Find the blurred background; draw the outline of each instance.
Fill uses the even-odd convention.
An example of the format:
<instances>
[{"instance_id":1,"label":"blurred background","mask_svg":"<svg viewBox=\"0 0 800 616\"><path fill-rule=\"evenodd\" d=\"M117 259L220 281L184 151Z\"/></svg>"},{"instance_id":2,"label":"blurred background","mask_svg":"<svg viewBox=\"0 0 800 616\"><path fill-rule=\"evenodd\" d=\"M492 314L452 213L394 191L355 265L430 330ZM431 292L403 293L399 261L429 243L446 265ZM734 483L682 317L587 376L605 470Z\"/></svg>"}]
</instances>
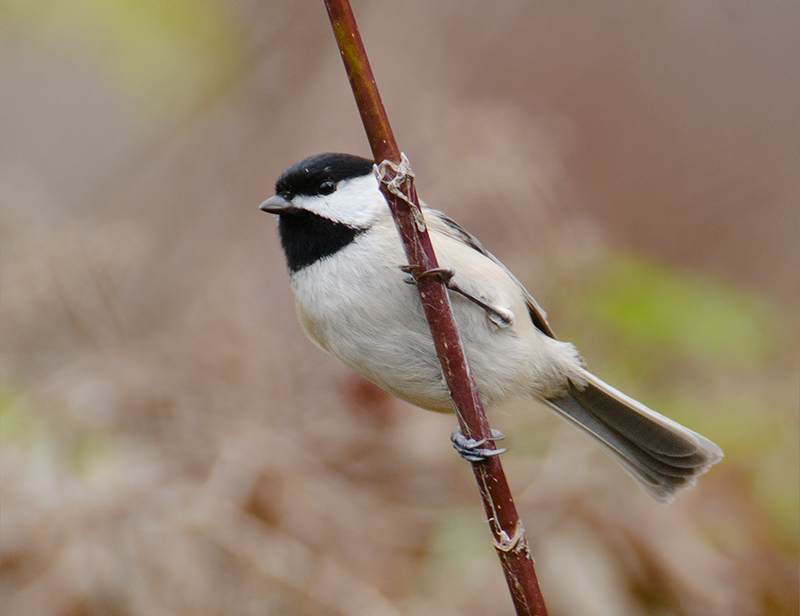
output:
<instances>
[{"instance_id":1,"label":"blurred background","mask_svg":"<svg viewBox=\"0 0 800 616\"><path fill-rule=\"evenodd\" d=\"M273 219L257 210L282 169L304 156L328 150L370 155L322 2L230 0L1 0L0 10L0 236L2 243L0 469L0 611L8 616L189 614L296 615L511 615L512 609L469 468L451 449L448 436L456 421L400 403L354 375L305 339L298 325ZM597 446L531 400L491 410L492 424L508 436L504 463L525 524L551 616L798 615L798 317L800 249L800 4L788 1L550 3L358 0L354 8L397 139L415 167L421 197L455 217L511 268L545 308L559 337L576 342L594 372L623 391L720 443L727 457L670 507L659 507Z\"/></svg>"}]
</instances>

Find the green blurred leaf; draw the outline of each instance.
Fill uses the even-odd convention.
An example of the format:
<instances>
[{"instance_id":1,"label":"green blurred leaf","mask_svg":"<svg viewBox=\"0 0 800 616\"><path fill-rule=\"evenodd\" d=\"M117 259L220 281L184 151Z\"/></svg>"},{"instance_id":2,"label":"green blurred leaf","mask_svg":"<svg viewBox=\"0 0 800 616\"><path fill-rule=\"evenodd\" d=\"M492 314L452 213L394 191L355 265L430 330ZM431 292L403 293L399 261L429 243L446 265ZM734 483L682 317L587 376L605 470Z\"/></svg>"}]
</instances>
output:
<instances>
[{"instance_id":1,"label":"green blurred leaf","mask_svg":"<svg viewBox=\"0 0 800 616\"><path fill-rule=\"evenodd\" d=\"M94 479L108 476L115 471L116 457L108 437L102 431L96 430L79 429L64 431L49 424L24 392L3 384L0 388L0 443L26 451L30 455L41 456L58 461L62 468L70 470L73 475L85 479Z\"/></svg>"},{"instance_id":2,"label":"green blurred leaf","mask_svg":"<svg viewBox=\"0 0 800 616\"><path fill-rule=\"evenodd\" d=\"M495 566L495 560L491 545L489 531L481 519L477 509L453 509L443 513L433 534L430 547L431 553L430 563L431 571L452 578L477 577L483 574L487 566Z\"/></svg>"},{"instance_id":3,"label":"green blurred leaf","mask_svg":"<svg viewBox=\"0 0 800 616\"><path fill-rule=\"evenodd\" d=\"M612 255L584 299L589 316L603 321L634 343L640 343L669 352L728 365L746 366L759 364L766 360L776 344L772 311L761 298L714 279L693 273L677 272L639 258L620 254Z\"/></svg>"},{"instance_id":4,"label":"green blurred leaf","mask_svg":"<svg viewBox=\"0 0 800 616\"><path fill-rule=\"evenodd\" d=\"M41 426L32 413L30 403L25 395L3 384L0 388L0 442L7 443L15 442L20 443L29 443L36 439L41 430Z\"/></svg>"},{"instance_id":5,"label":"green blurred leaf","mask_svg":"<svg viewBox=\"0 0 800 616\"><path fill-rule=\"evenodd\" d=\"M155 113L174 107L187 107L219 86L237 61L238 37L231 18L223 9L224 4L207 0L0 0L0 10L7 28L34 38L42 45L69 46L87 54L107 70L117 84L141 111Z\"/></svg>"}]
</instances>

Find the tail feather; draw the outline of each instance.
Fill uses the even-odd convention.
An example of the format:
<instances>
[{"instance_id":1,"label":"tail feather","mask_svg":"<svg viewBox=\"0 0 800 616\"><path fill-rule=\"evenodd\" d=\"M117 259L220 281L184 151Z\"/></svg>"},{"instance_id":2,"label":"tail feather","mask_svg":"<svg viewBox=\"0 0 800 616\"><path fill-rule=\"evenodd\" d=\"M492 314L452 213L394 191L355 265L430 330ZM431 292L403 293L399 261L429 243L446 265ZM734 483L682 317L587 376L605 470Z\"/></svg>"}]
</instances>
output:
<instances>
[{"instance_id":1,"label":"tail feather","mask_svg":"<svg viewBox=\"0 0 800 616\"><path fill-rule=\"evenodd\" d=\"M695 480L723 457L723 451L710 440L653 411L586 372L586 385L581 387L571 384L567 393L545 401L562 416L587 432L608 449L654 500L661 504L671 504L677 491L695 484Z\"/></svg>"}]
</instances>

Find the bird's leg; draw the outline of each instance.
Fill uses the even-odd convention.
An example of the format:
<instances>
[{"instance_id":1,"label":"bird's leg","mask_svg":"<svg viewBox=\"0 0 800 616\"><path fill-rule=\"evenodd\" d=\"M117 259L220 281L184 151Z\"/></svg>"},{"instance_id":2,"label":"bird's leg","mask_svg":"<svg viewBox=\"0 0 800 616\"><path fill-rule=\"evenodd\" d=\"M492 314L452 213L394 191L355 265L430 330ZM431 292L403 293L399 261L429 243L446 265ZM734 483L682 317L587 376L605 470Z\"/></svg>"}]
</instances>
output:
<instances>
[{"instance_id":1,"label":"bird's leg","mask_svg":"<svg viewBox=\"0 0 800 616\"><path fill-rule=\"evenodd\" d=\"M453 282L451 282L446 286L453 291L461 295L470 301L474 303L486 311L489 320L499 327L504 328L513 324L514 320L512 312L506 309L497 306L493 306L486 302L482 299L471 294L466 291Z\"/></svg>"},{"instance_id":2,"label":"bird's leg","mask_svg":"<svg viewBox=\"0 0 800 616\"><path fill-rule=\"evenodd\" d=\"M455 273L452 269L444 268L434 268L422 271L418 266L406 265L402 265L398 267L403 272L411 275L403 280L408 284L416 284L417 279L433 275L439 276L446 286L449 288L452 279Z\"/></svg>"},{"instance_id":3,"label":"bird's leg","mask_svg":"<svg viewBox=\"0 0 800 616\"><path fill-rule=\"evenodd\" d=\"M473 462L485 461L487 458L498 455L507 451L507 448L494 449L490 449L483 447L488 441L497 441L506 438L499 430L491 429L491 437L478 440L465 437L461 431L460 427L456 427L451 434L451 441L455 450L458 452L461 457L468 461Z\"/></svg>"},{"instance_id":4,"label":"bird's leg","mask_svg":"<svg viewBox=\"0 0 800 616\"><path fill-rule=\"evenodd\" d=\"M482 299L465 290L452 280L455 274L454 270L445 268L435 268L422 272L418 272L416 267L409 265L398 266L402 271L411 275L403 280L408 284L416 284L417 279L425 276L434 275L438 275L442 280L448 289L460 295L482 308L486 312L489 319L500 328L504 328L513 324L514 320L513 313L506 309L498 306L493 306Z\"/></svg>"}]
</instances>

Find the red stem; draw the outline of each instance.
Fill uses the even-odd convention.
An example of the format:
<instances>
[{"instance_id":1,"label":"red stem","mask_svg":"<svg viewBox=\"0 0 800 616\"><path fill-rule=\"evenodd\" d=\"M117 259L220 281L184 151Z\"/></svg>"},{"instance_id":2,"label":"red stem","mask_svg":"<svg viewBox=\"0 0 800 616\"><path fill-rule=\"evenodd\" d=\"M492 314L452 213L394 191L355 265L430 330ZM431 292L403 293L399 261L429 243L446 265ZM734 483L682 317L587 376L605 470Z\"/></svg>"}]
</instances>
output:
<instances>
[{"instance_id":1,"label":"red stem","mask_svg":"<svg viewBox=\"0 0 800 616\"><path fill-rule=\"evenodd\" d=\"M523 528L498 456L472 464L494 541L518 615L543 616L547 614ZM465 437L479 439L490 437L491 433L477 387L470 371L452 313L446 288L439 277L416 275L417 286L444 374L453 399L460 427ZM401 156L380 97L368 59L348 0L325 0L327 10L376 163L386 160L400 164ZM438 264L427 230L416 222L422 215L412 176L405 178L402 187L406 198L401 198L388 191L382 182L381 189L390 207L413 272L424 272L437 268Z\"/></svg>"}]
</instances>

